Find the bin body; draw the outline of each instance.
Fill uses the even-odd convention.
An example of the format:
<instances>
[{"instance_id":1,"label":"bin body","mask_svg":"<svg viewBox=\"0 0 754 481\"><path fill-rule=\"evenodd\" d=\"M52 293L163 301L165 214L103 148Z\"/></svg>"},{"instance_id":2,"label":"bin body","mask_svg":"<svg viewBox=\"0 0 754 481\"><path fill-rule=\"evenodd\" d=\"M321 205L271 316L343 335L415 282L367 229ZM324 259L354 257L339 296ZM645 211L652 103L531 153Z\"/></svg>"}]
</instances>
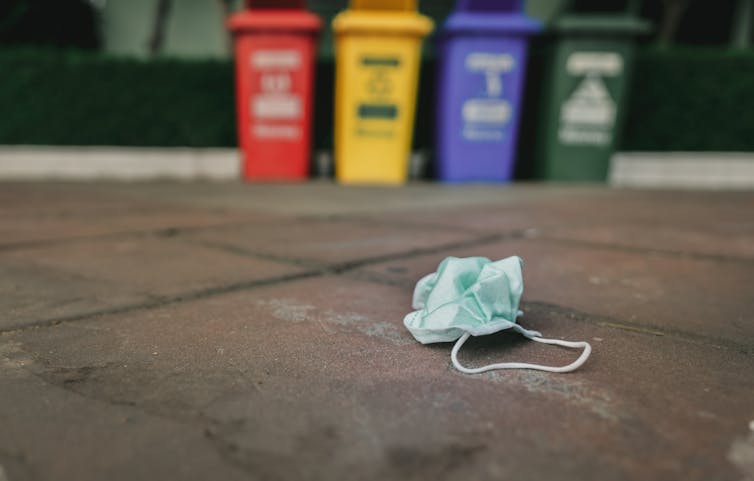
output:
<instances>
[{"instance_id":1,"label":"bin body","mask_svg":"<svg viewBox=\"0 0 754 481\"><path fill-rule=\"evenodd\" d=\"M316 33L319 28L319 19L311 13L297 10L264 10L244 10L229 19L229 26L234 33L236 73L237 122L244 180L300 180L307 178L310 158L313 75L316 50Z\"/></svg>"},{"instance_id":2,"label":"bin body","mask_svg":"<svg viewBox=\"0 0 754 481\"><path fill-rule=\"evenodd\" d=\"M633 62L634 44L633 35L647 29L646 25L639 23L629 24L622 30L608 29L611 19L602 19L606 25L605 31L593 31L600 19L590 19L589 28L579 29L579 22L574 22L575 27L558 33L555 41L538 129L537 146L535 150L535 164L537 176L548 180L567 181L606 181L611 157L619 138L625 114L624 106Z\"/></svg>"},{"instance_id":3,"label":"bin body","mask_svg":"<svg viewBox=\"0 0 754 481\"><path fill-rule=\"evenodd\" d=\"M526 63L528 36L540 29L538 23L520 14L498 14L488 12L484 15L454 14L448 19L442 37L438 70L439 78L436 129L436 153L438 177L444 181L507 181L512 180Z\"/></svg>"},{"instance_id":4,"label":"bin body","mask_svg":"<svg viewBox=\"0 0 754 481\"><path fill-rule=\"evenodd\" d=\"M337 181L344 183L400 184L406 182L413 130L422 39L432 28L431 20L414 12L406 12L346 10L334 18L333 25L336 36L336 76L334 149Z\"/></svg>"}]
</instances>

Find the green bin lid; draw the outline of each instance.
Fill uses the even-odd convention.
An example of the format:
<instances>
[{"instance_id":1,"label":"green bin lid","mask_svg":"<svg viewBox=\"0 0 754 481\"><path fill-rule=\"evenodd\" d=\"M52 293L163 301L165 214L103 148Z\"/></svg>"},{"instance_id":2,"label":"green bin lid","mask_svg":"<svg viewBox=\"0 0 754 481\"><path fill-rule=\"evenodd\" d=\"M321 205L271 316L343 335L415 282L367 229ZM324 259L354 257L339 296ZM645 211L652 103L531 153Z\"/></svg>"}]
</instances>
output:
<instances>
[{"instance_id":1,"label":"green bin lid","mask_svg":"<svg viewBox=\"0 0 754 481\"><path fill-rule=\"evenodd\" d=\"M552 29L559 33L592 33L622 35L638 35L650 32L651 28L650 23L640 18L631 15L625 14L612 15L608 14L566 14L555 20L552 25Z\"/></svg>"}]
</instances>

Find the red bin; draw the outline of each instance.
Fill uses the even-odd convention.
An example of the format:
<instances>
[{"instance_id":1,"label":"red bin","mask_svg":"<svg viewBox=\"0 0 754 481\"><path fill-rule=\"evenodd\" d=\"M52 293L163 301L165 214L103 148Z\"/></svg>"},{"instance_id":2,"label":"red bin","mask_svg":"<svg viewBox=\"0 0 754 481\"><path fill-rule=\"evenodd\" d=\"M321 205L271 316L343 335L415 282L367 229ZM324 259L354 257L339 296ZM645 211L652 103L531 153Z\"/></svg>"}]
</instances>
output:
<instances>
[{"instance_id":1,"label":"red bin","mask_svg":"<svg viewBox=\"0 0 754 481\"><path fill-rule=\"evenodd\" d=\"M305 1L261 0L247 0L245 9L231 16L227 24L234 37L236 72L237 124L244 180L293 180L307 178L310 155L313 76L317 35L321 27L321 18L303 9Z\"/></svg>"}]
</instances>

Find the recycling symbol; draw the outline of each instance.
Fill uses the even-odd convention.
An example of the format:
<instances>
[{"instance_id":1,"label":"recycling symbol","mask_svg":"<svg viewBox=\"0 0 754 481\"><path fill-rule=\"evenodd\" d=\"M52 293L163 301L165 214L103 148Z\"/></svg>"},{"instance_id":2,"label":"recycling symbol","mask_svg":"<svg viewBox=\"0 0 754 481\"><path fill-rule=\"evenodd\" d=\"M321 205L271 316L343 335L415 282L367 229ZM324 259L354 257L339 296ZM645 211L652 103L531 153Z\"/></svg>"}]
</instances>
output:
<instances>
[{"instance_id":1,"label":"recycling symbol","mask_svg":"<svg viewBox=\"0 0 754 481\"><path fill-rule=\"evenodd\" d=\"M382 69L377 69L368 81L367 86L367 90L373 95L377 97L383 97L387 96L391 93L393 88L392 83L387 72Z\"/></svg>"}]
</instances>

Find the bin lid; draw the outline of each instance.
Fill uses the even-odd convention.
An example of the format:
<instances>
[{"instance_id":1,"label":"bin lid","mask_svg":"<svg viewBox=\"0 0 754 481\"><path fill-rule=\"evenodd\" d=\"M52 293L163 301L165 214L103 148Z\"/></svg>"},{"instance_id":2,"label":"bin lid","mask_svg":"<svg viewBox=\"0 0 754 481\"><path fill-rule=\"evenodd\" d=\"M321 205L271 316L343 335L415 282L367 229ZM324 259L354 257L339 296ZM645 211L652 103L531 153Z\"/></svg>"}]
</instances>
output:
<instances>
[{"instance_id":1,"label":"bin lid","mask_svg":"<svg viewBox=\"0 0 754 481\"><path fill-rule=\"evenodd\" d=\"M355 10L381 10L404 11L417 11L417 0L351 0L349 6L350 9Z\"/></svg>"},{"instance_id":2,"label":"bin lid","mask_svg":"<svg viewBox=\"0 0 754 481\"><path fill-rule=\"evenodd\" d=\"M512 13L516 12L520 13L523 12L523 0L458 0L456 6L456 11L477 12L507 12Z\"/></svg>"},{"instance_id":3,"label":"bin lid","mask_svg":"<svg viewBox=\"0 0 754 481\"><path fill-rule=\"evenodd\" d=\"M349 33L376 33L425 36L431 32L434 25L431 19L416 12L377 12L365 10L354 10L348 9L335 16L332 23L333 31L338 34Z\"/></svg>"},{"instance_id":4,"label":"bin lid","mask_svg":"<svg viewBox=\"0 0 754 481\"><path fill-rule=\"evenodd\" d=\"M475 12L458 11L451 13L444 24L443 31L450 34L459 33L484 34L491 35L507 34L530 35L538 32L543 28L540 21L518 12L513 13Z\"/></svg>"},{"instance_id":5,"label":"bin lid","mask_svg":"<svg viewBox=\"0 0 754 481\"><path fill-rule=\"evenodd\" d=\"M566 14L555 20L552 26L555 31L561 33L571 33L575 34L584 33L592 33L618 35L640 35L651 31L651 24L647 21L629 14Z\"/></svg>"},{"instance_id":6,"label":"bin lid","mask_svg":"<svg viewBox=\"0 0 754 481\"><path fill-rule=\"evenodd\" d=\"M245 0L245 5L247 9L302 9L306 8L306 0Z\"/></svg>"},{"instance_id":7,"label":"bin lid","mask_svg":"<svg viewBox=\"0 0 754 481\"><path fill-rule=\"evenodd\" d=\"M293 10L280 8L270 9L262 9L242 10L232 15L227 22L227 26L233 33L244 31L297 31L314 33L321 29L322 22L319 16L305 10Z\"/></svg>"}]
</instances>

